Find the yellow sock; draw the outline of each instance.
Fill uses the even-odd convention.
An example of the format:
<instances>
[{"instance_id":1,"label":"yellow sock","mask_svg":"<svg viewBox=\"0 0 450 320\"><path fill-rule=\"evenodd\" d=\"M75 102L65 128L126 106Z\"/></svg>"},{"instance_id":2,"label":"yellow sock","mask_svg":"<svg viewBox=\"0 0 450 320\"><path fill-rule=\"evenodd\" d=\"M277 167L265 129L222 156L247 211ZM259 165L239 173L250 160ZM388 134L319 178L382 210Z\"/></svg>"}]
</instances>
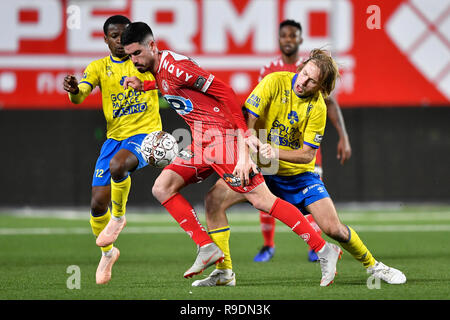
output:
<instances>
[{"instance_id":1,"label":"yellow sock","mask_svg":"<svg viewBox=\"0 0 450 320\"><path fill-rule=\"evenodd\" d=\"M116 182L111 178L111 192L112 212L113 217L122 217L125 213L126 209L126 205L131 186L131 177L127 176L123 181Z\"/></svg>"},{"instance_id":2,"label":"yellow sock","mask_svg":"<svg viewBox=\"0 0 450 320\"><path fill-rule=\"evenodd\" d=\"M341 246L351 254L355 259L359 261L367 268L373 266L375 263L375 259L359 237L358 235L351 227L347 226L349 233L349 240L346 242L340 242Z\"/></svg>"},{"instance_id":3,"label":"yellow sock","mask_svg":"<svg viewBox=\"0 0 450 320\"><path fill-rule=\"evenodd\" d=\"M227 227L223 227L211 230L208 233L214 242L223 252L225 257L223 262L216 265L216 269L232 269L232 263L229 246L230 230L230 226L225 226Z\"/></svg>"},{"instance_id":4,"label":"yellow sock","mask_svg":"<svg viewBox=\"0 0 450 320\"><path fill-rule=\"evenodd\" d=\"M105 228L109 221L111 217L111 213L109 207L107 211L104 215L95 217L91 215L90 220L90 224L94 235L97 237L104 228ZM102 252L106 252L112 249L113 245L114 244L112 244L105 247L101 247Z\"/></svg>"}]
</instances>

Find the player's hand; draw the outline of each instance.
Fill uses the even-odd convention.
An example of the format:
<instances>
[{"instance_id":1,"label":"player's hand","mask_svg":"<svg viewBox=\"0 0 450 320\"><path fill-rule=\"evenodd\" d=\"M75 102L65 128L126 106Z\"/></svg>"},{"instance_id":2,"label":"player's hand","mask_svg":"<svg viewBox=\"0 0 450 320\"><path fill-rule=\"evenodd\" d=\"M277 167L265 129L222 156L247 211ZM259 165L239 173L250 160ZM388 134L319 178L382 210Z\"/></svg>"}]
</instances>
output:
<instances>
[{"instance_id":1,"label":"player's hand","mask_svg":"<svg viewBox=\"0 0 450 320\"><path fill-rule=\"evenodd\" d=\"M268 159L273 159L277 158L277 150L270 145L272 144L267 143L261 145L259 150L261 155L265 158Z\"/></svg>"},{"instance_id":2,"label":"player's hand","mask_svg":"<svg viewBox=\"0 0 450 320\"><path fill-rule=\"evenodd\" d=\"M253 152L258 152L258 148L263 145L261 141L254 135L251 135L245 139L245 141L246 143Z\"/></svg>"},{"instance_id":3,"label":"player's hand","mask_svg":"<svg viewBox=\"0 0 450 320\"><path fill-rule=\"evenodd\" d=\"M138 91L143 91L143 83L140 79L135 76L131 76L133 77L127 77L125 78L123 83L123 87L125 90L129 88L127 87L130 87Z\"/></svg>"},{"instance_id":4,"label":"player's hand","mask_svg":"<svg viewBox=\"0 0 450 320\"><path fill-rule=\"evenodd\" d=\"M249 175L250 177L250 172L254 172L253 173L258 175L259 171L256 164L249 157L246 159L238 159L237 163L233 172L233 175L239 178L241 182L241 186L245 186L249 184L250 180Z\"/></svg>"},{"instance_id":5,"label":"player's hand","mask_svg":"<svg viewBox=\"0 0 450 320\"><path fill-rule=\"evenodd\" d=\"M79 90L78 86L78 82L75 76L73 75L67 75L64 77L63 86L64 90L70 93L74 94L78 94Z\"/></svg>"},{"instance_id":6,"label":"player's hand","mask_svg":"<svg viewBox=\"0 0 450 320\"><path fill-rule=\"evenodd\" d=\"M340 160L340 164L342 165L351 157L352 151L348 138L344 137L343 137L339 139L337 147L337 159Z\"/></svg>"}]
</instances>

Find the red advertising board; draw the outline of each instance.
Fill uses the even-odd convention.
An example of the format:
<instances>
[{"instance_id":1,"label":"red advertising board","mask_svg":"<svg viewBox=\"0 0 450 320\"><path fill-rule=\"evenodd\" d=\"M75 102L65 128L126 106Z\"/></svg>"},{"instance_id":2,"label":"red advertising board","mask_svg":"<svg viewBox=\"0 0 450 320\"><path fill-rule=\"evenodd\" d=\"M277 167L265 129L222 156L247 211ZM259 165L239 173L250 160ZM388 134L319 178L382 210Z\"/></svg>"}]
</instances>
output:
<instances>
[{"instance_id":1,"label":"red advertising board","mask_svg":"<svg viewBox=\"0 0 450 320\"><path fill-rule=\"evenodd\" d=\"M100 0L96 1L70 0L21 0L23 1L0 1L0 23L2 31L0 46L0 108L73 108L62 88L63 77L69 72L80 76L88 63L109 54L103 39L102 26L107 17L114 14L124 14L134 21L145 21L152 27L160 49L168 49L190 56L204 68L231 84L242 102L256 84L260 68L278 56L278 24L285 19L293 19L301 22L303 29L302 55L306 55L312 48L324 47L332 51L341 68L341 77L336 93L342 107L389 106L436 106L449 105L450 93L450 0L259 0ZM79 108L100 108L100 94L98 88Z\"/></svg>"}]
</instances>

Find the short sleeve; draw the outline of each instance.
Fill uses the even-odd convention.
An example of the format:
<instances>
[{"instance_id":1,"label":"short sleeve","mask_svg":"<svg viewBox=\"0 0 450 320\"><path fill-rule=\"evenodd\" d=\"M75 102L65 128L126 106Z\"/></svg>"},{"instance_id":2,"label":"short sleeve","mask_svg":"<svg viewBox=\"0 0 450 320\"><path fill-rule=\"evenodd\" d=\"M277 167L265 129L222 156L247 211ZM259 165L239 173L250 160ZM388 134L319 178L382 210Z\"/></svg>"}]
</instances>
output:
<instances>
[{"instance_id":1,"label":"short sleeve","mask_svg":"<svg viewBox=\"0 0 450 320\"><path fill-rule=\"evenodd\" d=\"M326 110L326 106L322 98L316 100L315 104L313 106L310 110L310 113L308 122L304 132L304 144L312 147L318 149L322 141L325 129L326 123L326 117L327 115Z\"/></svg>"},{"instance_id":2,"label":"short sleeve","mask_svg":"<svg viewBox=\"0 0 450 320\"><path fill-rule=\"evenodd\" d=\"M100 85L99 84L99 76L98 69L96 64L96 60L88 65L84 71L82 78L79 83L80 84L84 83L90 86L92 91L96 86Z\"/></svg>"},{"instance_id":3,"label":"short sleeve","mask_svg":"<svg viewBox=\"0 0 450 320\"><path fill-rule=\"evenodd\" d=\"M273 84L274 78L272 73L261 80L246 100L245 104L245 108L248 113L254 115L252 116L258 117L263 114L264 110L271 100L272 94L272 88L277 87Z\"/></svg>"}]
</instances>

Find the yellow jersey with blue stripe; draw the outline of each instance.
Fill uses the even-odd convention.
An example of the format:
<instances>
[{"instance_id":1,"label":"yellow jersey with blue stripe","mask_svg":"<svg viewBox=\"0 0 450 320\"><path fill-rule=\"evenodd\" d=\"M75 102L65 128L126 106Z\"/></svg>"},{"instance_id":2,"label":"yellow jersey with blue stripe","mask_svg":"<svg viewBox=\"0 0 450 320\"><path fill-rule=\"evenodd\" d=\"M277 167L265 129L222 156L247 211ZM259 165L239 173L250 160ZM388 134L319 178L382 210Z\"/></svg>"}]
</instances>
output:
<instances>
[{"instance_id":1,"label":"yellow jersey with blue stripe","mask_svg":"<svg viewBox=\"0 0 450 320\"><path fill-rule=\"evenodd\" d=\"M152 90L144 92L135 91L134 89L123 90L123 82L125 77L136 76L142 81L146 80L155 81L154 77L150 72L144 73L140 73L128 57L120 59L111 55L95 61L88 65L78 86L80 92L76 95L69 93L69 97L72 102L77 104L82 102L97 85L101 89L103 110L107 125L107 138L109 138L121 141L137 134L145 134L162 129L161 119L159 112L159 102L157 90Z\"/></svg>"},{"instance_id":2,"label":"yellow jersey with blue stripe","mask_svg":"<svg viewBox=\"0 0 450 320\"><path fill-rule=\"evenodd\" d=\"M275 72L265 76L252 92L246 101L245 105L246 111L258 118L255 125L256 133L263 142L271 143L284 150L292 150L301 149L305 144L318 150L325 130L327 109L322 95L319 91L316 95L306 98L301 98L296 95L292 89L297 77L297 73L287 72ZM314 172L315 158L309 164L298 164L280 160L277 175L285 176L296 175L305 172Z\"/></svg>"}]
</instances>

